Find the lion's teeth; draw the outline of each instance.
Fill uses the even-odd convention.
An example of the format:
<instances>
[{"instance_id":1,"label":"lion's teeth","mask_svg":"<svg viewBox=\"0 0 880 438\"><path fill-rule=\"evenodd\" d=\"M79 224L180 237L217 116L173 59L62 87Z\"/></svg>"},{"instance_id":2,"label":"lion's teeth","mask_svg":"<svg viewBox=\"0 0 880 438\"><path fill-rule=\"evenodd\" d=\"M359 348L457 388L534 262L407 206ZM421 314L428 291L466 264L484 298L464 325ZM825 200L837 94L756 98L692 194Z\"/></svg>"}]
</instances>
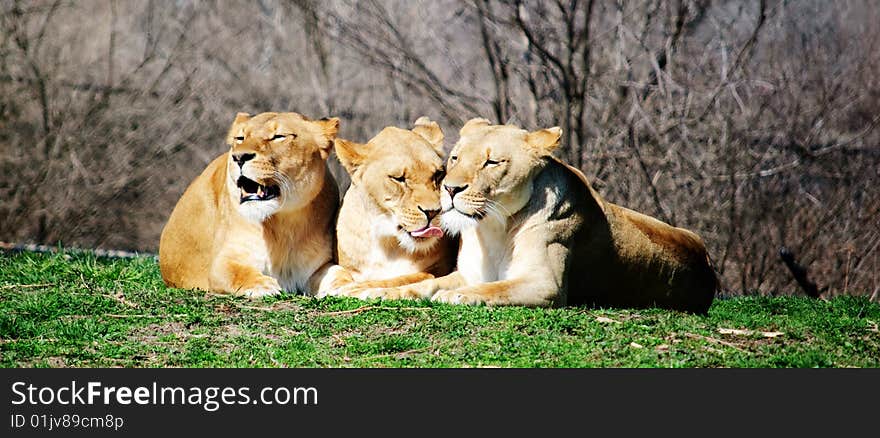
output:
<instances>
[{"instance_id":1,"label":"lion's teeth","mask_svg":"<svg viewBox=\"0 0 880 438\"><path fill-rule=\"evenodd\" d=\"M262 197L264 196L263 186L258 186L257 195L257 196Z\"/></svg>"}]
</instances>

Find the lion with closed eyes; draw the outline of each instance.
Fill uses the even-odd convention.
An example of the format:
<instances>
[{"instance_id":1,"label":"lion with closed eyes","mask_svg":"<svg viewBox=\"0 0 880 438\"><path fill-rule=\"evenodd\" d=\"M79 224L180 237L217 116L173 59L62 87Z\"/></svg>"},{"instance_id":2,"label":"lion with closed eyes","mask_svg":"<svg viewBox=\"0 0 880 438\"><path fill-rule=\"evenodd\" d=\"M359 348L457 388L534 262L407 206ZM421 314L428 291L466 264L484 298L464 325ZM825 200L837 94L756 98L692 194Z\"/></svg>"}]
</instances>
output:
<instances>
[{"instance_id":1,"label":"lion with closed eyes","mask_svg":"<svg viewBox=\"0 0 880 438\"><path fill-rule=\"evenodd\" d=\"M705 314L713 300L718 283L702 240L694 233L606 201L592 188L583 174L552 156L563 131L557 127L530 132L511 125L493 125L484 119L472 119L460 130L460 139L450 154L441 193L441 223L448 232L461 236L456 271L446 276L399 287L367 292L387 298L429 298L434 301L457 304L516 305L543 307L580 304L607 307L661 307Z\"/></svg>"},{"instance_id":2,"label":"lion with closed eyes","mask_svg":"<svg viewBox=\"0 0 880 438\"><path fill-rule=\"evenodd\" d=\"M438 214L441 210L439 185L445 171L442 157L444 135L437 123L423 117L417 120L411 129L387 127L365 144L339 139L334 142L337 156L351 177L351 185L344 196L337 223L337 245L338 263L352 278L352 284L319 295L334 295L367 298L383 297L382 288L401 285L448 274L454 266L455 240L448 237L439 226Z\"/></svg>"},{"instance_id":3,"label":"lion with closed eyes","mask_svg":"<svg viewBox=\"0 0 880 438\"><path fill-rule=\"evenodd\" d=\"M252 117L244 112L237 115L227 135L229 151L219 156L192 182L176 205L161 235L159 261L162 276L167 286L240 295L252 298L277 294L283 290L314 295L322 290L337 287L347 280L342 270L333 263L334 225L339 199L337 186L326 165L338 128L338 118L311 120L299 114L292 113L263 113Z\"/></svg>"}]
</instances>

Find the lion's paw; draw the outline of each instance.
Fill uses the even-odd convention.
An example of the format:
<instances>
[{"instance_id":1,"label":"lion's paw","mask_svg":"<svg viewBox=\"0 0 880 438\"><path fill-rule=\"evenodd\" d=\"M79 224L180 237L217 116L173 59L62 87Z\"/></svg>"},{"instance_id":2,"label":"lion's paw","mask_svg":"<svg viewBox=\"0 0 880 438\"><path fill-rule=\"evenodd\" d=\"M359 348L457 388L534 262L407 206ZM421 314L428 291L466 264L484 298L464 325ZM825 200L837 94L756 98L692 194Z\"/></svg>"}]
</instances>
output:
<instances>
[{"instance_id":1,"label":"lion's paw","mask_svg":"<svg viewBox=\"0 0 880 438\"><path fill-rule=\"evenodd\" d=\"M455 291L457 290L441 290L432 296L431 301L436 302L450 304L455 304L474 305L482 303L483 300L478 296L470 293Z\"/></svg>"},{"instance_id":2,"label":"lion's paw","mask_svg":"<svg viewBox=\"0 0 880 438\"><path fill-rule=\"evenodd\" d=\"M420 297L412 291L406 288L394 287L390 288L370 288L353 291L351 296L366 300L369 299L396 300L403 299L419 299Z\"/></svg>"},{"instance_id":3,"label":"lion's paw","mask_svg":"<svg viewBox=\"0 0 880 438\"><path fill-rule=\"evenodd\" d=\"M271 277L265 276L264 277L250 285L247 286L241 289L242 295L251 299L255 299L267 296L277 295L281 293L281 287L277 280Z\"/></svg>"},{"instance_id":4,"label":"lion's paw","mask_svg":"<svg viewBox=\"0 0 880 438\"><path fill-rule=\"evenodd\" d=\"M319 298L324 298L330 296L348 296L347 292L353 289L349 286L340 287L321 291L314 297Z\"/></svg>"}]
</instances>

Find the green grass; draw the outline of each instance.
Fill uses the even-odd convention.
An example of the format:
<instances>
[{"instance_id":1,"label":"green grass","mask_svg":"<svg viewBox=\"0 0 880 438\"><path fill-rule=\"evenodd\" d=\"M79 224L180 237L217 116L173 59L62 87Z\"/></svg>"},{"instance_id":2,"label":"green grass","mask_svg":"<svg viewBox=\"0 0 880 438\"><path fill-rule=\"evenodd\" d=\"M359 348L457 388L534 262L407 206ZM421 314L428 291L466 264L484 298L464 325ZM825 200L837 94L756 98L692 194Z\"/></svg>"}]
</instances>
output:
<instances>
[{"instance_id":1,"label":"green grass","mask_svg":"<svg viewBox=\"0 0 880 438\"><path fill-rule=\"evenodd\" d=\"M839 297L826 301L792 297L751 297L717 300L706 317L659 310L535 309L448 306L423 302L365 302L353 299L315 299L292 296L252 301L164 287L155 260L147 258L122 260L98 259L88 254L0 254L0 367L166 367L482 367L880 367L880 306L860 297Z\"/></svg>"}]
</instances>

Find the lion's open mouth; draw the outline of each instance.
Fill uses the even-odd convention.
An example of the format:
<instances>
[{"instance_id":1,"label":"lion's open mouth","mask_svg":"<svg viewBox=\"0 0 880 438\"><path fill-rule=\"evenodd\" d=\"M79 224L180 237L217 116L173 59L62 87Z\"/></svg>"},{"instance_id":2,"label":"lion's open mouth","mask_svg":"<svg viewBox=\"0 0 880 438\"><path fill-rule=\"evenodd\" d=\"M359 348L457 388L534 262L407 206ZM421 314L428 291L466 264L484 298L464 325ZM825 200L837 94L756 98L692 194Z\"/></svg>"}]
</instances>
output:
<instances>
[{"instance_id":1,"label":"lion's open mouth","mask_svg":"<svg viewBox=\"0 0 880 438\"><path fill-rule=\"evenodd\" d=\"M265 201L273 199L280 196L280 188L276 185L265 186L241 175L237 181L237 185L240 190L240 203L251 201Z\"/></svg>"}]
</instances>

